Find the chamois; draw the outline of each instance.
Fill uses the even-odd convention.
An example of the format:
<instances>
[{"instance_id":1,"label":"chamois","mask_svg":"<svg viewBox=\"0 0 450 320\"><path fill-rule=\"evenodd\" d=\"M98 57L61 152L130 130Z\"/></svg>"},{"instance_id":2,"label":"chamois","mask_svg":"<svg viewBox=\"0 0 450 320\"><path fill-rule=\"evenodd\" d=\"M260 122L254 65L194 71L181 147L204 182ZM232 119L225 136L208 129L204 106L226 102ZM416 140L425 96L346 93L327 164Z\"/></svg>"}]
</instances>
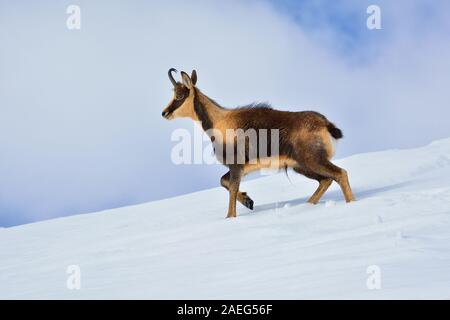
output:
<instances>
[{"instance_id":1,"label":"chamois","mask_svg":"<svg viewBox=\"0 0 450 320\"><path fill-rule=\"evenodd\" d=\"M270 167L281 169L291 168L296 172L319 182L318 188L309 199L309 203L316 204L334 180L340 185L346 202L354 201L355 199L348 181L347 172L329 161L334 155L334 141L343 137L342 131L321 114L313 111L292 112L275 110L266 104L254 104L234 109L224 108L201 92L196 86L197 80L197 72L193 70L190 77L185 71L181 72L182 82L177 82L173 77L172 72L178 72L173 67L167 72L174 89L174 96L162 113L163 117L170 120L181 117L188 117L200 123L204 131L208 133L215 148L219 146L223 146L222 150L232 151L236 157L232 157L233 161L225 161L220 152L216 152L216 158L230 169L220 180L222 186L229 191L229 204L227 218L236 217L236 200L248 208L253 210L253 201L246 193L239 190L241 178L250 172ZM269 154L264 158L258 152L255 159L251 159L248 137L245 137L244 161L237 161L239 151L235 146L238 136L228 137L226 131L240 129L244 131L251 129L260 132L274 129L278 130L278 154ZM259 141L255 142L256 148L261 147ZM220 134L210 134L211 130Z\"/></svg>"}]
</instances>

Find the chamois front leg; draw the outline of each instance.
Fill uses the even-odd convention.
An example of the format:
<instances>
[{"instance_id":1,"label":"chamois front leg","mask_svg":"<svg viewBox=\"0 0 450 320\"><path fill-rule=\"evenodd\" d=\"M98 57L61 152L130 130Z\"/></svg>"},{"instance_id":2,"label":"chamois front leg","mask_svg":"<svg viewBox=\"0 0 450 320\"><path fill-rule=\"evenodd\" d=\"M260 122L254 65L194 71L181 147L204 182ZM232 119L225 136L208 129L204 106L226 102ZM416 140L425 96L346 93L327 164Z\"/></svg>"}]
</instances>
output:
<instances>
[{"instance_id":1,"label":"chamois front leg","mask_svg":"<svg viewBox=\"0 0 450 320\"><path fill-rule=\"evenodd\" d=\"M236 201L242 174L242 168L239 166L232 166L230 169L230 177L228 191L229 189L229 206L228 211L227 218L232 218L236 217Z\"/></svg>"},{"instance_id":2,"label":"chamois front leg","mask_svg":"<svg viewBox=\"0 0 450 320\"><path fill-rule=\"evenodd\" d=\"M246 192L244 192L238 191L237 196L237 201L238 201L246 207L250 209L251 210L253 210L254 206L254 201L248 196ZM222 187L223 186L225 189L229 190L230 178L230 172L228 172L221 178L220 182Z\"/></svg>"}]
</instances>

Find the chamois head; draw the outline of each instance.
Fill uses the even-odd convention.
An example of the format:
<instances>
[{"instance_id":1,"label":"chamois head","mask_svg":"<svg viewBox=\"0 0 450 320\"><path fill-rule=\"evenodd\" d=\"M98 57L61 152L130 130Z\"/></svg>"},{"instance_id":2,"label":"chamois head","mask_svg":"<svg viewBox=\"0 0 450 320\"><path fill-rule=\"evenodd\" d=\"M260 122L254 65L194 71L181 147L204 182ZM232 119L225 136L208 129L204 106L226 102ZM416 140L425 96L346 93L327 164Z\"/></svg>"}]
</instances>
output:
<instances>
[{"instance_id":1,"label":"chamois head","mask_svg":"<svg viewBox=\"0 0 450 320\"><path fill-rule=\"evenodd\" d=\"M177 69L171 68L168 72L169 79L173 85L173 89L174 95L167 107L163 110L162 115L165 118L170 120L181 117L189 117L193 119L196 119L194 108L194 88L197 81L197 75L195 70L193 70L190 77L183 70L181 73L182 82L177 82L173 77L172 72L177 72Z\"/></svg>"}]
</instances>

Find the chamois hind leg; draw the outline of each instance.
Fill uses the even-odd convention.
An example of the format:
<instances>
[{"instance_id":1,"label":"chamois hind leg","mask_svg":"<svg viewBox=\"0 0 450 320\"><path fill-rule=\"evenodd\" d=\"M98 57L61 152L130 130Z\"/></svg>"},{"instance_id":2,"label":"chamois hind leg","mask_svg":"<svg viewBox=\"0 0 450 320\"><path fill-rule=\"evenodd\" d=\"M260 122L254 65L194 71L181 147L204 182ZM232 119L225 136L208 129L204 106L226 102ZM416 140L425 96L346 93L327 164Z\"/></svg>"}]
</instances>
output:
<instances>
[{"instance_id":1,"label":"chamois hind leg","mask_svg":"<svg viewBox=\"0 0 450 320\"><path fill-rule=\"evenodd\" d=\"M306 201L312 204L317 204L323 195L327 190L331 184L333 180L324 176L317 174L316 174L305 169L303 169L299 167L297 167L293 168L293 170L298 173L303 175L311 179L317 180L319 182L319 186L318 187L311 197Z\"/></svg>"},{"instance_id":2,"label":"chamois hind leg","mask_svg":"<svg viewBox=\"0 0 450 320\"><path fill-rule=\"evenodd\" d=\"M244 192L238 191L236 197L238 201L246 207L252 210L253 210L254 206L254 201L248 196L246 192ZM230 180L230 171L228 172L222 176L220 181L222 186L226 189L229 190Z\"/></svg>"},{"instance_id":3,"label":"chamois hind leg","mask_svg":"<svg viewBox=\"0 0 450 320\"><path fill-rule=\"evenodd\" d=\"M338 183L344 195L346 202L356 201L352 191L348 179L347 171L339 167L330 162L326 157L320 157L320 161L316 162L312 162L307 164L308 168L316 173L332 179Z\"/></svg>"}]
</instances>

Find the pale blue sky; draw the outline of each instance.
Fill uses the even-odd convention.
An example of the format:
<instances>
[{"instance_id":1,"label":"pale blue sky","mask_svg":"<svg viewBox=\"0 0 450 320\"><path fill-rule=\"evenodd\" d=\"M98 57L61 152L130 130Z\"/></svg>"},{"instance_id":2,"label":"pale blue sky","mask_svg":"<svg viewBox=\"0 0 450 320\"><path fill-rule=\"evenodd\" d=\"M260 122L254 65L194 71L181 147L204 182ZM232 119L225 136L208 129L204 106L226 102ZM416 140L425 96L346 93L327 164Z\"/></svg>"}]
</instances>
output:
<instances>
[{"instance_id":1,"label":"pale blue sky","mask_svg":"<svg viewBox=\"0 0 450 320\"><path fill-rule=\"evenodd\" d=\"M225 106L236 106L255 101L269 101L277 108L289 110L313 109L322 112L344 131L345 139L340 143L338 157L375 150L420 146L436 139L450 136L449 126L450 22L448 1L372 1L358 0L336 1L105 1L0 1L0 226L8 226L61 216L94 211L159 199L217 186L224 167L202 165L176 166L171 163L170 151L174 144L169 137L176 128L193 129L189 120L168 122L161 118L161 112L171 97L171 87L166 75L169 67L190 71L194 67L198 72L198 87ZM69 31L66 27L66 8L70 3L81 6L81 31ZM366 25L366 7L377 3L382 11L382 30L367 30Z\"/></svg>"}]
</instances>

